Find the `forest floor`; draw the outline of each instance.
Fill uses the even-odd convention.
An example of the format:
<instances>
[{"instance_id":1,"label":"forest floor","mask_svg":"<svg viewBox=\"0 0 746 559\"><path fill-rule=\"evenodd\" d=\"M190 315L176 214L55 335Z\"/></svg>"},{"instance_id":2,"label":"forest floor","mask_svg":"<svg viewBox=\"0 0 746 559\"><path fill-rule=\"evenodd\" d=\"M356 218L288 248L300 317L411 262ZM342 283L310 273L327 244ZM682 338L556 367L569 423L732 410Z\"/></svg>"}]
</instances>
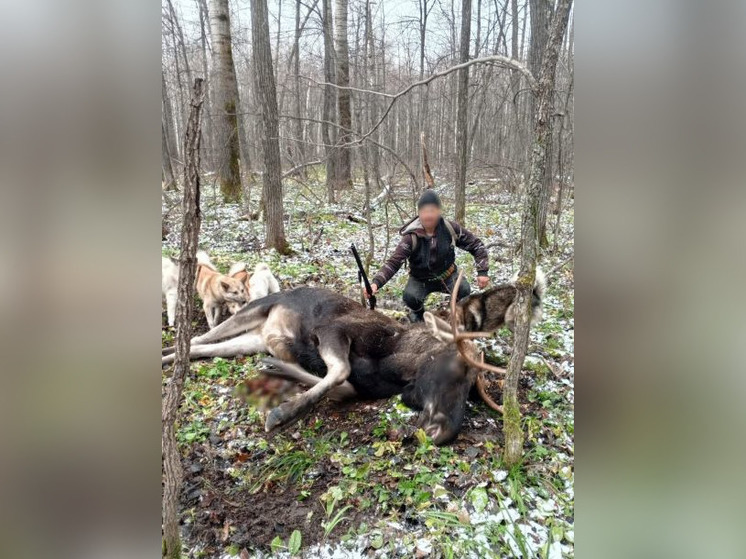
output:
<instances>
[{"instance_id":1,"label":"forest floor","mask_svg":"<svg viewBox=\"0 0 746 559\"><path fill-rule=\"evenodd\" d=\"M274 435L265 434L263 412L278 402L257 394L261 357L195 362L185 385L178 435L185 471L182 510L184 550L189 557L483 557L570 557L574 555L574 373L573 260L550 275L542 322L534 327L520 385L525 443L523 463L508 469L501 463L502 421L498 414L481 403L469 403L462 431L454 443L438 448L413 427L415 415L396 397L389 400L340 404L324 402L296 424ZM331 206L292 181L286 181L286 234L295 254L286 258L262 249L262 224L239 219L240 207L221 203L207 179L202 194L203 217L200 244L223 272L235 261L268 263L284 289L299 285L327 286L358 300L357 271L348 246L354 241L364 259L369 245L367 225L347 219L361 217L362 198L352 192L341 193L344 203ZM517 268L515 249L520 237L520 206L516 197L486 178L468 187L466 225L489 246L492 283L507 281ZM396 206L391 202L373 212L375 250L372 273L399 241L398 229L412 211L411 190L395 190ZM546 273L573 255L573 200L562 215L556 246L541 259ZM397 319L404 319L401 297L407 274L403 269L379 294L379 308ZM179 193L164 193L163 212L170 230L163 244L163 254L177 254ZM507 363L512 335L505 329L481 344L490 362ZM472 256L460 252L458 262L472 282L474 271ZM442 185L446 215L453 214L448 185ZM447 296L435 294L428 301L428 308L444 306ZM198 334L208 329L199 305L195 327ZM163 327L163 345L171 345L174 333ZM496 382L489 390L498 402L501 397ZM169 382L170 369L163 370L163 387ZM314 192L323 192L323 186L311 182Z\"/></svg>"}]
</instances>

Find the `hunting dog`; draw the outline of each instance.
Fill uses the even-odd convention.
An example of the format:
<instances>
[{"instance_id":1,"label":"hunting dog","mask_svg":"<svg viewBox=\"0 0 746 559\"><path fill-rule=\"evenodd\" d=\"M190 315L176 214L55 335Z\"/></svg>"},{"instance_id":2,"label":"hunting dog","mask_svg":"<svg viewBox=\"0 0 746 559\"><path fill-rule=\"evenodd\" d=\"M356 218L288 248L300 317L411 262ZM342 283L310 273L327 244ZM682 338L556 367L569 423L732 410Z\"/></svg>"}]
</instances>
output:
<instances>
[{"instance_id":1,"label":"hunting dog","mask_svg":"<svg viewBox=\"0 0 746 559\"><path fill-rule=\"evenodd\" d=\"M248 293L247 302L255 300L280 291L279 283L272 273L269 267L266 263L258 263L252 273L247 272L245 263L237 262L232 265L228 273L230 277L237 279L243 283ZM233 316L244 305L230 301L227 305L229 311Z\"/></svg>"},{"instance_id":2,"label":"hunting dog","mask_svg":"<svg viewBox=\"0 0 746 559\"><path fill-rule=\"evenodd\" d=\"M171 258L162 257L162 294L166 302L168 326L173 327L175 322L175 313L177 298L178 277L179 271L178 263Z\"/></svg>"},{"instance_id":3,"label":"hunting dog","mask_svg":"<svg viewBox=\"0 0 746 559\"><path fill-rule=\"evenodd\" d=\"M209 327L213 328L219 323L223 305L237 305L237 309L244 305L248 300L247 290L243 282L229 275L219 273L204 251L198 251L197 256L197 268L196 289L203 302L203 308Z\"/></svg>"}]
</instances>

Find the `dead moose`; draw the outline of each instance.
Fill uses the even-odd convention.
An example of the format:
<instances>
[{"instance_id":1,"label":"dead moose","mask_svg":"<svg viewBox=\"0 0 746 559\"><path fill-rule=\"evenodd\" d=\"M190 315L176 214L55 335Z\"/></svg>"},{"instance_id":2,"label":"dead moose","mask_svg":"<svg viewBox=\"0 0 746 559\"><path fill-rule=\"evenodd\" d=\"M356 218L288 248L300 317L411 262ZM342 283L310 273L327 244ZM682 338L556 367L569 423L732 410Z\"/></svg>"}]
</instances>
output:
<instances>
[{"instance_id":1,"label":"dead moose","mask_svg":"<svg viewBox=\"0 0 746 559\"><path fill-rule=\"evenodd\" d=\"M330 290L306 287L276 293L250 303L226 321L191 341L190 358L229 357L265 352L273 356L264 360L274 367L264 373L286 378L311 388L271 410L267 416L265 426L267 432L286 425L308 412L324 397L338 400L350 398L380 399L401 393L403 403L420 412L418 424L439 446L452 440L459 434L467 399L473 387L490 408L501 410L486 392L482 375L485 370L504 373L502 369L486 364L478 357L476 347L471 340L487 336L511 318L517 289L509 282L463 299L457 304L451 296L451 323L425 312L425 323L403 324ZM544 281L539 272L533 294L534 320L540 318ZM164 348L162 365L173 363L173 348ZM453 290L458 291L460 275Z\"/></svg>"}]
</instances>

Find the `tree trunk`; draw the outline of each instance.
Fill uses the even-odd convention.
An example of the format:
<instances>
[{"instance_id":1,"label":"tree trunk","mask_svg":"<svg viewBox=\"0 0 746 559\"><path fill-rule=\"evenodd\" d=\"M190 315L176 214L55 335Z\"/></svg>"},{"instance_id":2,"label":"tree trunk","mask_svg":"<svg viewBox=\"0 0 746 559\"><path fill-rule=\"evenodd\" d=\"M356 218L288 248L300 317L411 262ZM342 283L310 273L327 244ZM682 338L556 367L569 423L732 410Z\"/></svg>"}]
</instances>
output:
<instances>
[{"instance_id":1,"label":"tree trunk","mask_svg":"<svg viewBox=\"0 0 746 559\"><path fill-rule=\"evenodd\" d=\"M541 69L542 59L546 50L550 22L553 8L550 0L530 0L531 38L529 49L529 69L537 77ZM544 167L543 187L541 193L539 207L539 242L541 247L547 246L546 226L547 218L547 213L553 180L552 179L552 123L551 118L547 124L549 130L548 134L550 139L548 148L545 153L546 161ZM530 100L530 107L529 118L534 118L536 108L537 98L535 97Z\"/></svg>"},{"instance_id":2,"label":"tree trunk","mask_svg":"<svg viewBox=\"0 0 746 559\"><path fill-rule=\"evenodd\" d=\"M348 0L335 0L335 30L336 52L336 84L341 87L346 87L350 86L349 77L349 54L347 34L348 30ZM349 132L352 128L351 101L350 91L346 89L337 89L337 98L340 130L337 143L342 145L350 143L351 139ZM352 184L351 165L351 153L349 147L339 147L334 180L334 188L338 190L350 188Z\"/></svg>"},{"instance_id":3,"label":"tree trunk","mask_svg":"<svg viewBox=\"0 0 746 559\"><path fill-rule=\"evenodd\" d=\"M521 236L521 265L517 283L518 291L516 304L519 310L516 317L513 350L508 364L503 394L505 446L503 460L509 466L517 464L522 457L523 435L518 397L518 380L528 346L531 314L531 294L535 278L535 271L539 237L539 207L545 172L546 154L551 138L549 124L552 112L554 83L559 50L567 27L572 0L559 0L552 24L542 62L536 90L536 107L530 177L523 208Z\"/></svg>"},{"instance_id":4,"label":"tree trunk","mask_svg":"<svg viewBox=\"0 0 746 559\"><path fill-rule=\"evenodd\" d=\"M210 115L212 111L212 106L210 90L208 62L207 33L207 25L209 25L209 13L206 0L198 0L199 9L200 31L200 44L202 52L202 76L205 81L204 89L205 93L204 112L208 118L203 118L203 150L202 165L205 170L214 170L214 129L212 117Z\"/></svg>"},{"instance_id":5,"label":"tree trunk","mask_svg":"<svg viewBox=\"0 0 746 559\"><path fill-rule=\"evenodd\" d=\"M171 162L170 147L168 142L164 119L162 115L162 180L166 190L176 190L176 183Z\"/></svg>"},{"instance_id":6,"label":"tree trunk","mask_svg":"<svg viewBox=\"0 0 746 559\"><path fill-rule=\"evenodd\" d=\"M252 24L252 48L256 94L260 105L263 124L262 142L264 159L263 194L265 209L266 245L277 250L280 254L287 254L290 250L285 238L283 218L283 202L281 162L279 140L279 127L277 101L270 42L267 4L266 0L251 0Z\"/></svg>"},{"instance_id":7,"label":"tree trunk","mask_svg":"<svg viewBox=\"0 0 746 559\"><path fill-rule=\"evenodd\" d=\"M469 68L464 68L458 71L458 101L456 130L457 153L455 191L455 218L460 224L465 224L465 196L468 137L468 100ZM462 0L461 23L460 53L459 62L463 63L469 60L471 17L471 0Z\"/></svg>"},{"instance_id":8,"label":"tree trunk","mask_svg":"<svg viewBox=\"0 0 746 559\"><path fill-rule=\"evenodd\" d=\"M164 122L167 142L170 150L171 157L180 158L179 146L176 139L176 133L171 99L168 94L167 86L164 72L162 70L162 117Z\"/></svg>"},{"instance_id":9,"label":"tree trunk","mask_svg":"<svg viewBox=\"0 0 746 559\"><path fill-rule=\"evenodd\" d=\"M182 395L183 384L190 367L189 355L192 332L193 287L196 273L196 255L201 216L199 207L200 187L199 165L200 125L203 97L203 79L197 78L194 83L189 117L184 141L185 167L184 173L183 224L181 235L178 293L175 321L176 328L175 359L171 381L167 388L162 409L162 446L164 475L162 512L163 516L163 557L178 558L181 553L178 506L182 477L182 469L175 434L175 424Z\"/></svg>"},{"instance_id":10,"label":"tree trunk","mask_svg":"<svg viewBox=\"0 0 746 559\"><path fill-rule=\"evenodd\" d=\"M370 87L373 91L379 91L378 74L375 61L375 43L373 33L373 24L370 4L370 0L366 0L366 35L365 39L367 59L365 68L366 76L366 87ZM368 142L367 145L370 161L371 171L374 177L376 188L382 188L383 184L381 180L380 163L380 155L378 146L372 142ZM372 96L366 105L366 109L368 116L368 121L367 126L369 130L379 118L379 101L378 96ZM377 142L379 137L379 133L377 129L372 136L372 141Z\"/></svg>"},{"instance_id":11,"label":"tree trunk","mask_svg":"<svg viewBox=\"0 0 746 559\"><path fill-rule=\"evenodd\" d=\"M302 101L300 79L300 42L302 30L301 25L301 0L296 0L295 23L294 52L295 56L294 63L295 76L294 85L295 100L294 98L295 134L297 141L295 143L296 159L296 164L301 164L305 162L304 128L301 118L302 114ZM306 175L305 166L300 172L302 177Z\"/></svg>"},{"instance_id":12,"label":"tree trunk","mask_svg":"<svg viewBox=\"0 0 746 559\"><path fill-rule=\"evenodd\" d=\"M238 122L236 113L239 106L236 76L232 52L229 5L228 0L211 0L210 15L210 23L213 52L213 73L212 78L215 119L216 172L223 198L225 202L239 202L241 195L241 182L239 161L240 155Z\"/></svg>"},{"instance_id":13,"label":"tree trunk","mask_svg":"<svg viewBox=\"0 0 746 559\"><path fill-rule=\"evenodd\" d=\"M326 173L327 201L331 204L335 203L334 180L336 173L336 151L333 145L336 141L336 132L330 128L329 122L336 122L335 93L334 88L329 84L335 83L334 52L333 35L332 31L333 27L331 0L323 0L323 27L324 49L324 79L327 84L324 88L322 135L326 157Z\"/></svg>"}]
</instances>

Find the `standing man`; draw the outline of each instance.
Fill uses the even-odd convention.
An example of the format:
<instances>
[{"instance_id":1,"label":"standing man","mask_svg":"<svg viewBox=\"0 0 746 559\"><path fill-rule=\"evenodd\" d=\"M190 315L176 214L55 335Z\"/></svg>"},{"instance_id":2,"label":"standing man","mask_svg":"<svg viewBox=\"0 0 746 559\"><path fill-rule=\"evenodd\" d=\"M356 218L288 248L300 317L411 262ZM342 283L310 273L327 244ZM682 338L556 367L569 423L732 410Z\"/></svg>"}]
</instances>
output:
<instances>
[{"instance_id":1,"label":"standing man","mask_svg":"<svg viewBox=\"0 0 746 559\"><path fill-rule=\"evenodd\" d=\"M451 293L457 274L454 246L467 251L474 257L477 270L477 286L484 289L488 284L488 254L481 240L454 221L447 220L442 217L440 197L432 190L425 190L418 202L418 216L400 229L401 239L393 254L373 278L371 282L373 295L395 275L405 260L409 260L409 279L403 294L403 301L410 310L409 321L418 322L423 320L425 298L431 293L436 292ZM457 296L459 300L468 295L471 290L469 283L462 280Z\"/></svg>"}]
</instances>

